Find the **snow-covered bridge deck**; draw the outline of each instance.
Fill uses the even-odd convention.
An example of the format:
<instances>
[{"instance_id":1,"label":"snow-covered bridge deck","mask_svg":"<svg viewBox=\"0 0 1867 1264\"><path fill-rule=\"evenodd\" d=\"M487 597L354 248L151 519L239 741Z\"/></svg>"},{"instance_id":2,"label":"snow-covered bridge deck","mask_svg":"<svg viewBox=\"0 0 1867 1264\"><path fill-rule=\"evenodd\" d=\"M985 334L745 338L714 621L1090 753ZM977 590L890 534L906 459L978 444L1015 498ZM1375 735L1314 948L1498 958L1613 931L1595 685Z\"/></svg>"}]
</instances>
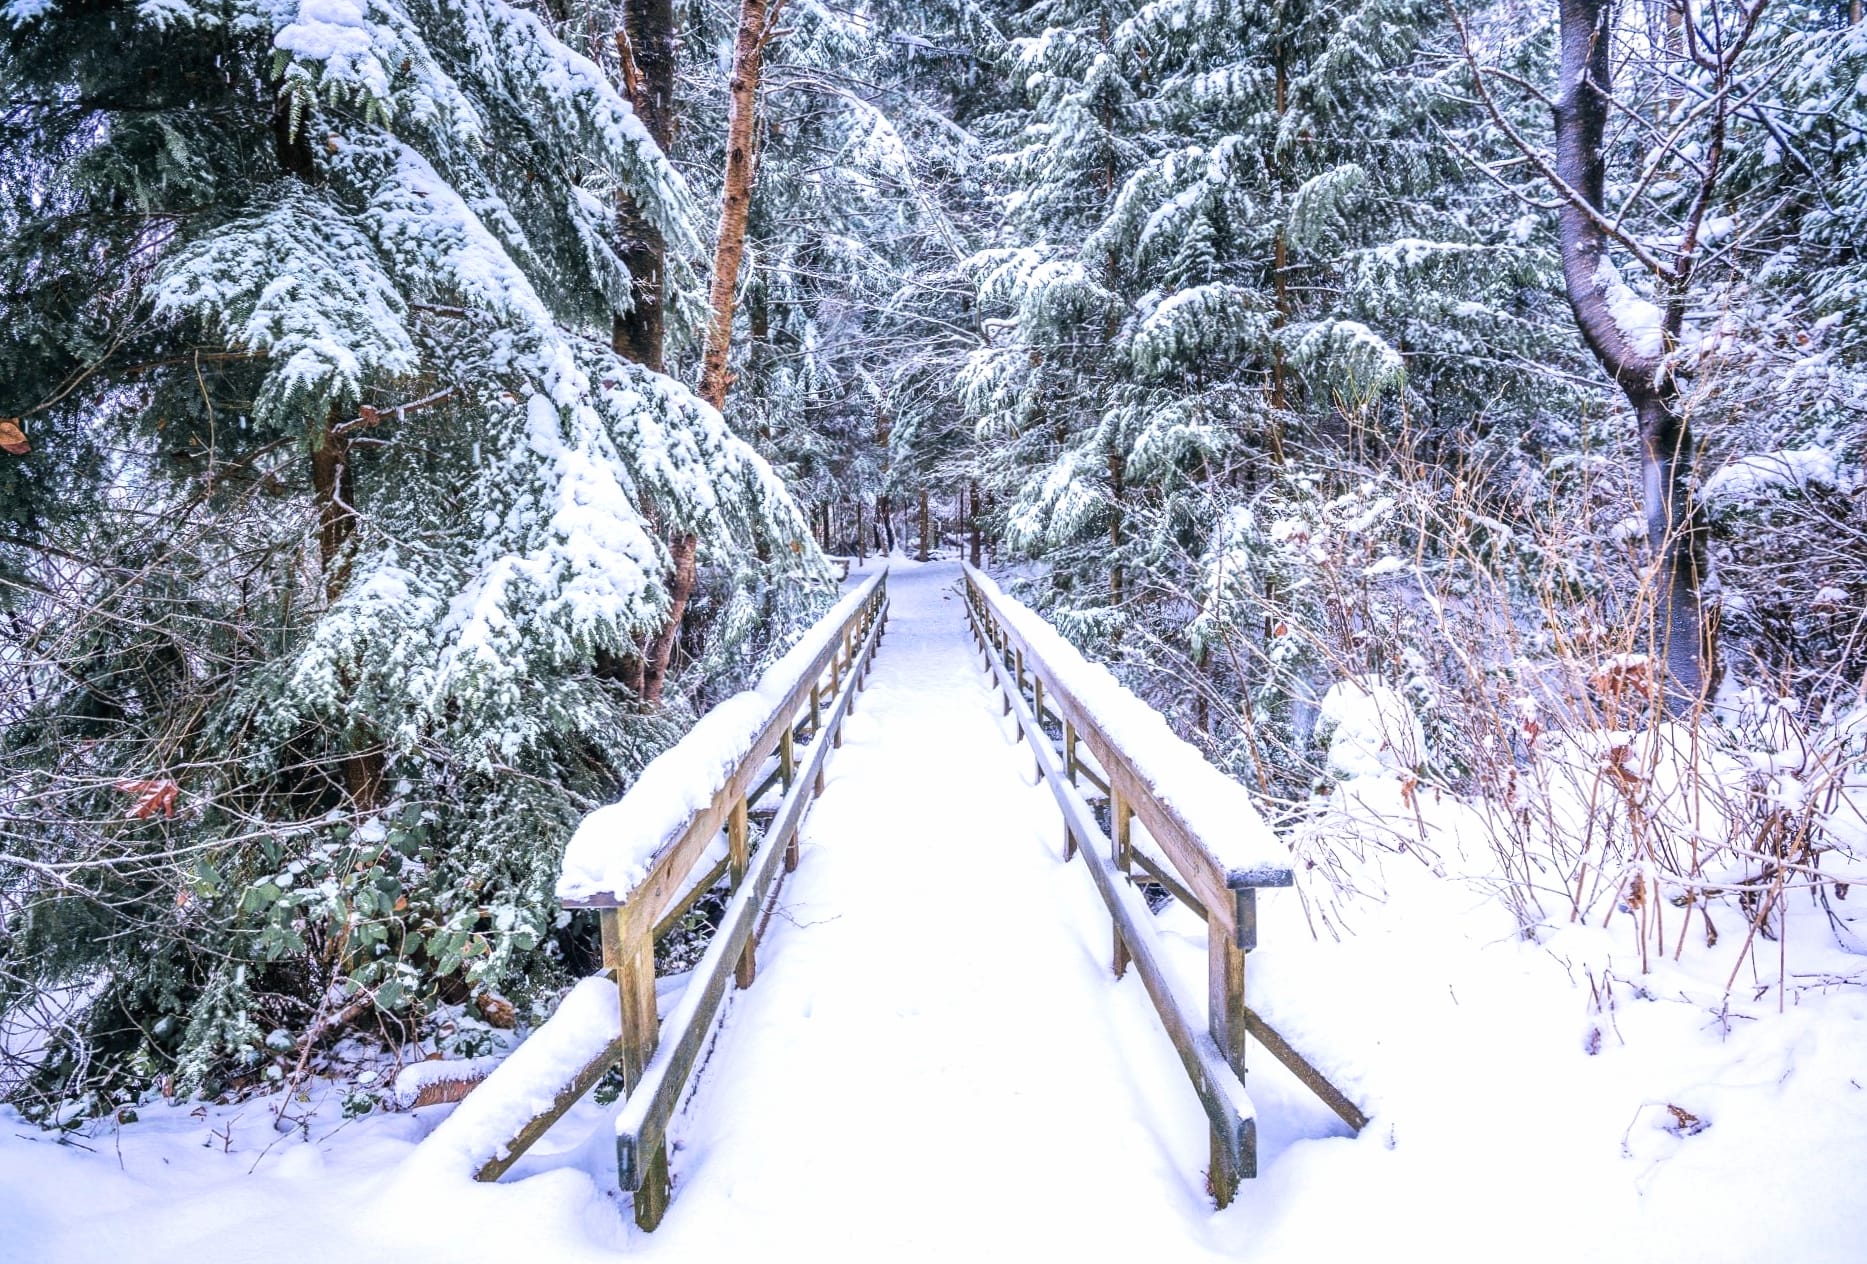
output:
<instances>
[{"instance_id":1,"label":"snow-covered bridge deck","mask_svg":"<svg viewBox=\"0 0 1867 1264\"><path fill-rule=\"evenodd\" d=\"M1255 941L1255 889L1290 882L1282 855L1241 791L1170 734L1162 720L976 572L946 562L866 577L758 686L715 709L616 806L593 815L568 850L560 894L569 905L602 909L608 974L581 984L556 1015L438 1127L416 1160L496 1179L550 1166L526 1148L563 1149L558 1120L610 1065L620 1064L629 1092L615 1119L619 1170L639 1223L698 1259L767 1240L779 1225L829 1224L884 1259L1027 1235L1031 1249L1101 1251L1158 1245L1159 1217L1190 1226L1255 1170L1255 1114L1242 1086L1244 954ZM694 897L723 877L734 888L710 949L665 1017L654 1000L653 944ZM1170 965L1130 871L1193 906L1209 925L1205 971ZM783 792L755 853L753 822ZM1082 793L1106 796L1101 817Z\"/></svg>"},{"instance_id":2,"label":"snow-covered bridge deck","mask_svg":"<svg viewBox=\"0 0 1867 1264\"><path fill-rule=\"evenodd\" d=\"M877 1260L976 1251L1103 1258L1159 1246L1159 1220L1134 1208L1183 1211L1171 1220L1197 1222L1210 1203L1198 1177L1207 1160L1207 1123L1140 987L1111 977L1106 913L1080 867L1061 864L1061 820L985 683L965 625L954 565L895 572L889 635L804 830L801 861L782 892L756 986L737 995L690 1107L673 1129L675 1195L654 1245L674 1258L714 1259L739 1246L769 1245L784 1226L834 1225L844 1259L867 1247Z\"/></svg>"}]
</instances>

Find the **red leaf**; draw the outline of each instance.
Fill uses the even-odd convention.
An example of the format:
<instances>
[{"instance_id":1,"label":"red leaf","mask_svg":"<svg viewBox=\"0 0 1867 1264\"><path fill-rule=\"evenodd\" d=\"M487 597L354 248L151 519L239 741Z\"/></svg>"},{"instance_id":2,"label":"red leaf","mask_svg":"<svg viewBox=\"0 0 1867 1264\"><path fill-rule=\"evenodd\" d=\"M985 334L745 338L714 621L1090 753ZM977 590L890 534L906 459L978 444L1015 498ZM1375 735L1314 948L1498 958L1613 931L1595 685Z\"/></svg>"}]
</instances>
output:
<instances>
[{"instance_id":1,"label":"red leaf","mask_svg":"<svg viewBox=\"0 0 1867 1264\"><path fill-rule=\"evenodd\" d=\"M138 800L128 813L127 819L147 819L159 812L166 818L172 818L179 789L176 782L166 779L149 780L129 780L117 782L116 788L124 793L136 796Z\"/></svg>"}]
</instances>

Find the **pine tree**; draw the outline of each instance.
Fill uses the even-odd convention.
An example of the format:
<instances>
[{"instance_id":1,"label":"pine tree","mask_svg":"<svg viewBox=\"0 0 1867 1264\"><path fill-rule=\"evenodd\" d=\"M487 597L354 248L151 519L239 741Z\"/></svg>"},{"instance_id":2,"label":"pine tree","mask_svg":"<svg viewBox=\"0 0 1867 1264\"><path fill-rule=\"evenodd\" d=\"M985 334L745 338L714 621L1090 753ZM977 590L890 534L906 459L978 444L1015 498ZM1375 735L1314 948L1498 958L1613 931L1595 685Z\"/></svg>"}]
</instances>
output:
<instances>
[{"instance_id":1,"label":"pine tree","mask_svg":"<svg viewBox=\"0 0 1867 1264\"><path fill-rule=\"evenodd\" d=\"M4 762L9 775L7 988L76 988L89 999L40 1078L50 1093L133 1089L166 1072L204 1090L296 1073L315 1044L348 1025L405 1023L440 999L556 978L555 857L571 825L678 731L682 710L645 715L620 680L668 611L666 530L693 533L704 565L732 578L721 634L742 643L762 608L808 609L809 531L770 467L693 393L611 350L611 324L632 310L632 277L615 244L614 206L624 198L666 243L668 287L691 303L700 238L694 196L605 75L530 16L496 0L330 3L313 6L70 4L14 0L4 8L1 303L10 329L0 413L22 417L32 454L4 459L4 598L12 623Z\"/></svg>"},{"instance_id":2,"label":"pine tree","mask_svg":"<svg viewBox=\"0 0 1867 1264\"><path fill-rule=\"evenodd\" d=\"M961 390L998 462L1010 544L1049 562L1034 594L1085 645L1128 658L1190 729L1241 711L1223 699L1240 692L1301 728L1290 707L1315 689L1294 650L1306 638L1269 635L1289 614L1270 530L1308 454L1354 459L1401 447L1459 458L1483 448L1472 414L1487 411L1508 442L1546 423L1553 391L1512 355L1560 361L1570 354L1545 318L1556 277L1499 193L1479 191L1436 135L1470 124L1471 106L1452 99L1424 53L1441 20L1436 6L1371 0L1363 4L1044 6L1012 51L1033 97L1018 143L1004 155L1007 244L978 254L973 264L997 337L971 363ZM1498 354L1474 365L1479 345Z\"/></svg>"}]
</instances>

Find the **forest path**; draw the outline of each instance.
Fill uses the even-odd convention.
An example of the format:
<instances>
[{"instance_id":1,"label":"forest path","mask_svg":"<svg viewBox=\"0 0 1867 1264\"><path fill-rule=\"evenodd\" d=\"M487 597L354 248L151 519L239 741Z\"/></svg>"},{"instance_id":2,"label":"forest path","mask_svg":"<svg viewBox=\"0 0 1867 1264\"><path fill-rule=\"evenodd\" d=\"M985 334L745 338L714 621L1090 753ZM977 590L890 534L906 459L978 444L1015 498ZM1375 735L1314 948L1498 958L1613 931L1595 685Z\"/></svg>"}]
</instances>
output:
<instances>
[{"instance_id":1,"label":"forest path","mask_svg":"<svg viewBox=\"0 0 1867 1264\"><path fill-rule=\"evenodd\" d=\"M803 832L801 863L780 893L755 987L737 995L693 1098L672 1129L675 1195L663 1226L630 1247L666 1260L724 1259L735 1249L811 1244L835 1257L884 1259L1037 1256L1204 1258L1206 1122L1137 982L1112 978L1108 920L1081 866L1061 864L1062 819L1029 765L983 676L966 627L956 562L903 567L896 561L887 634Z\"/></svg>"}]
</instances>

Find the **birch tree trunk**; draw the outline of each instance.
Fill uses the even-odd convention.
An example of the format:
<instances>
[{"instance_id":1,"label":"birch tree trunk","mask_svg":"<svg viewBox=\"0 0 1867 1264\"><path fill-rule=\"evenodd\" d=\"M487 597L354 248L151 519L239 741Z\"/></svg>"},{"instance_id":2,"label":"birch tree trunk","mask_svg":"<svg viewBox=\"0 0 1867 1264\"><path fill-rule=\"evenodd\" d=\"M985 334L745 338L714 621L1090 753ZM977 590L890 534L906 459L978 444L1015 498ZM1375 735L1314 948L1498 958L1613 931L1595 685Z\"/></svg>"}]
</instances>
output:
<instances>
[{"instance_id":1,"label":"birch tree trunk","mask_svg":"<svg viewBox=\"0 0 1867 1264\"><path fill-rule=\"evenodd\" d=\"M1615 0L1560 0L1561 82L1555 106L1556 173L1574 194L1559 210L1561 260L1567 296L1586 344L1632 405L1639 427L1641 478L1649 544L1654 563L1652 578L1653 645L1664 661L1666 704L1674 714L1685 710L1715 690L1718 673L1713 612L1703 597L1711 575L1706 522L1689 483L1693 451L1689 422L1680 409L1680 390L1664 351L1678 334L1677 319L1669 313L1658 354L1641 344L1618 322L1607 296L1604 143L1612 91L1610 47Z\"/></svg>"},{"instance_id":2,"label":"birch tree trunk","mask_svg":"<svg viewBox=\"0 0 1867 1264\"><path fill-rule=\"evenodd\" d=\"M711 282L710 311L699 393L717 408L721 409L731 380L727 365L730 350L736 287L744 252L746 226L755 174L756 105L764 49L772 34L783 0L769 6L766 0L743 0L731 78L723 205Z\"/></svg>"},{"instance_id":3,"label":"birch tree trunk","mask_svg":"<svg viewBox=\"0 0 1867 1264\"><path fill-rule=\"evenodd\" d=\"M756 102L764 49L771 37L784 0L743 0L731 77L723 204L711 282L710 313L698 393L717 409L722 409L730 381L727 363L730 350L736 286L744 252L748 212L755 173ZM669 586L670 606L666 624L650 646L644 681L644 698L651 702L660 700L676 640L696 578L697 536L685 531L671 543L673 572Z\"/></svg>"}]
</instances>

